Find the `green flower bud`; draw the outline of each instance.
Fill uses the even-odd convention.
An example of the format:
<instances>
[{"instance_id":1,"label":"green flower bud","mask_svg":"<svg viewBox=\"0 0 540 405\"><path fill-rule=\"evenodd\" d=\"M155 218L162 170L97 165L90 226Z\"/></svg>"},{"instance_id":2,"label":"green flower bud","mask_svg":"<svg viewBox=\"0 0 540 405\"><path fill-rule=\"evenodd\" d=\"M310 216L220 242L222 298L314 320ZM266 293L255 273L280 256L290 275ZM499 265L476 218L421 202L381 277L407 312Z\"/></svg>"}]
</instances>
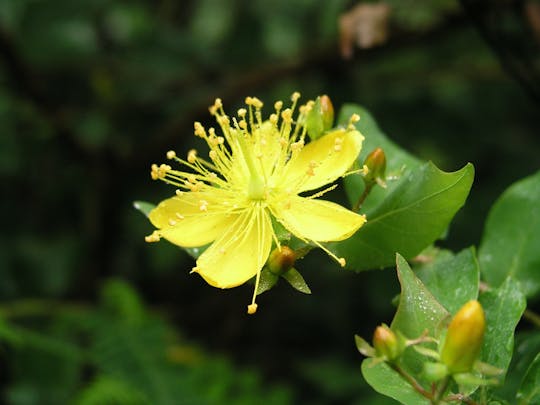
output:
<instances>
[{"instance_id":1,"label":"green flower bud","mask_svg":"<svg viewBox=\"0 0 540 405\"><path fill-rule=\"evenodd\" d=\"M485 329L485 317L484 312L479 302L475 300L471 300L464 305L456 314L449 325L443 347L441 353L441 360L447 367L451 374L462 373L467 372L471 370L480 352L483 341Z\"/></svg>"},{"instance_id":2,"label":"green flower bud","mask_svg":"<svg viewBox=\"0 0 540 405\"><path fill-rule=\"evenodd\" d=\"M317 97L316 101L309 104L309 110L306 116L305 123L308 134L311 140L316 140L333 127L334 115L334 109L330 99L326 94L321 96Z\"/></svg>"},{"instance_id":3,"label":"green flower bud","mask_svg":"<svg viewBox=\"0 0 540 405\"><path fill-rule=\"evenodd\" d=\"M281 246L281 248L277 248L272 251L269 257L267 264L270 271L276 275L282 275L293 267L296 260L296 253L292 249L287 246Z\"/></svg>"},{"instance_id":4,"label":"green flower bud","mask_svg":"<svg viewBox=\"0 0 540 405\"><path fill-rule=\"evenodd\" d=\"M373 183L377 181L384 181L386 168L386 157L384 152L382 148L376 148L370 153L369 153L364 162L364 166L367 168L367 172L364 177L364 181L367 183Z\"/></svg>"},{"instance_id":5,"label":"green flower bud","mask_svg":"<svg viewBox=\"0 0 540 405\"><path fill-rule=\"evenodd\" d=\"M324 130L328 130L333 127L334 117L334 110L333 105L328 95L323 95L319 97L320 109L320 113L322 117L323 126Z\"/></svg>"},{"instance_id":6,"label":"green flower bud","mask_svg":"<svg viewBox=\"0 0 540 405\"><path fill-rule=\"evenodd\" d=\"M384 357L388 361L392 361L398 358L402 352L397 336L387 325L383 324L376 328L373 337L373 346L378 357Z\"/></svg>"}]
</instances>

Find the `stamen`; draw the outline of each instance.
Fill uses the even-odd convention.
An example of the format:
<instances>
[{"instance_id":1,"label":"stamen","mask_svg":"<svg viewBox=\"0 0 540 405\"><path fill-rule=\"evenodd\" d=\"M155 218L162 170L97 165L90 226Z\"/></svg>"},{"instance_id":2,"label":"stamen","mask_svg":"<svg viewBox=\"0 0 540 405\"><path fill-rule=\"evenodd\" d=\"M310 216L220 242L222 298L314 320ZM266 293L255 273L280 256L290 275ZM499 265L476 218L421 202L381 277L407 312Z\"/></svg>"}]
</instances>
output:
<instances>
[{"instance_id":1,"label":"stamen","mask_svg":"<svg viewBox=\"0 0 540 405\"><path fill-rule=\"evenodd\" d=\"M175 158L176 156L176 155L175 151L171 150L169 150L166 155L167 159L169 159L170 160Z\"/></svg>"},{"instance_id":2,"label":"stamen","mask_svg":"<svg viewBox=\"0 0 540 405\"><path fill-rule=\"evenodd\" d=\"M158 231L154 231L152 234L145 237L145 241L149 243L156 242L158 242L160 239L160 235Z\"/></svg>"},{"instance_id":3,"label":"stamen","mask_svg":"<svg viewBox=\"0 0 540 405\"><path fill-rule=\"evenodd\" d=\"M195 163L197 159L197 151L194 149L190 149L187 155L187 159L189 163Z\"/></svg>"}]
</instances>

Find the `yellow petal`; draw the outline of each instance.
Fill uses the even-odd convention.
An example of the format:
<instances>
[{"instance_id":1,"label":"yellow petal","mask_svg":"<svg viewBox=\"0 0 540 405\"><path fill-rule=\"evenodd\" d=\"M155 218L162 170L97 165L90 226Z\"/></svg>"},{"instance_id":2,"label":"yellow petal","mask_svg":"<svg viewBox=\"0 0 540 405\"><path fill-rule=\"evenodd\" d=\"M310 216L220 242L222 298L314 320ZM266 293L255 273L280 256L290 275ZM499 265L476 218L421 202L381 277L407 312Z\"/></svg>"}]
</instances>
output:
<instances>
[{"instance_id":1,"label":"yellow petal","mask_svg":"<svg viewBox=\"0 0 540 405\"><path fill-rule=\"evenodd\" d=\"M297 196L293 196L272 207L272 212L276 217L288 230L301 239L320 242L339 241L347 238L357 231L366 221L365 216L357 214L335 203L324 200L318 200L305 198Z\"/></svg>"},{"instance_id":2,"label":"yellow petal","mask_svg":"<svg viewBox=\"0 0 540 405\"><path fill-rule=\"evenodd\" d=\"M337 129L312 142L308 143L299 153L294 159L293 157L285 169L285 188L292 188L298 193L319 188L334 181L345 173L352 165L360 152L364 138L358 131L354 130Z\"/></svg>"},{"instance_id":3,"label":"yellow petal","mask_svg":"<svg viewBox=\"0 0 540 405\"><path fill-rule=\"evenodd\" d=\"M195 247L202 246L211 242L224 233L228 226L235 220L238 215L228 214L218 202L213 194L197 192L186 192L181 195L164 200L149 214L149 218L153 225L160 229L160 235L172 243L184 247Z\"/></svg>"},{"instance_id":4,"label":"yellow petal","mask_svg":"<svg viewBox=\"0 0 540 405\"><path fill-rule=\"evenodd\" d=\"M272 240L272 226L269 215L264 208L256 207L241 214L236 220L199 258L193 271L199 273L210 285L220 288L231 288L242 284L254 276L259 272L269 256Z\"/></svg>"}]
</instances>

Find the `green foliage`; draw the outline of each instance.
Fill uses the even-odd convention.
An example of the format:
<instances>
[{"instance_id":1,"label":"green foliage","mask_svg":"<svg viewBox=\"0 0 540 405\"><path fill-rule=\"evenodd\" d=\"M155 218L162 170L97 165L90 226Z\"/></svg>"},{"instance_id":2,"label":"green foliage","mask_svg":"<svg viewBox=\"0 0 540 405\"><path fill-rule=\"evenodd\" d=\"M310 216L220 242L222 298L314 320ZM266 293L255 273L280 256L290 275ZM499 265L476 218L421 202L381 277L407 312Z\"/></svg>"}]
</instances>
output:
<instances>
[{"instance_id":1,"label":"green foliage","mask_svg":"<svg viewBox=\"0 0 540 405\"><path fill-rule=\"evenodd\" d=\"M514 343L514 334L515 328L521 317L525 308L526 304L525 298L518 284L509 277L499 288L487 291L479 296L479 300L485 309L487 328L484 347L481 358L486 362L505 371L508 367L512 356Z\"/></svg>"},{"instance_id":2,"label":"green foliage","mask_svg":"<svg viewBox=\"0 0 540 405\"><path fill-rule=\"evenodd\" d=\"M520 402L520 404L532 404L540 402L540 352L533 361L530 366L524 378L521 386L516 397Z\"/></svg>"},{"instance_id":3,"label":"green foliage","mask_svg":"<svg viewBox=\"0 0 540 405\"><path fill-rule=\"evenodd\" d=\"M479 267L474 248L468 248L454 255L451 251L433 249L420 256L420 260L426 260L426 262L421 261L415 268L415 274L421 280L423 284L430 286L430 291L437 300L451 313L457 312L462 305L469 301L477 298L479 289L480 273Z\"/></svg>"},{"instance_id":4,"label":"green foliage","mask_svg":"<svg viewBox=\"0 0 540 405\"><path fill-rule=\"evenodd\" d=\"M521 283L521 288L528 297L536 296L540 291L540 248L540 211L537 206L540 199L540 172L537 173L516 183L503 193L490 211L481 245L479 251L479 258L483 274L487 282L494 286L500 285L510 276Z\"/></svg>"},{"instance_id":5,"label":"green foliage","mask_svg":"<svg viewBox=\"0 0 540 405\"><path fill-rule=\"evenodd\" d=\"M533 355L537 353L540 334L536 331L520 341L519 350L513 348L516 328L527 306L526 296L537 296L536 284L538 255L536 237L540 232L536 206L540 176L536 174L511 186L495 204L488 218L478 260L474 247L456 253L431 247L415 258L413 271L399 252L397 256L397 271L401 286L399 304L391 326L392 330L412 340L427 335L431 339L414 343L415 350L409 348L394 362L375 357L362 361L362 372L367 382L377 391L406 404L425 403L437 404L443 397L450 398L455 395L471 396L482 404L496 399L510 403L534 403L538 395L538 358ZM438 353L445 338L445 330L450 314L455 314L467 301L478 299L484 310L487 327L483 339L482 349L474 373L447 375ZM435 391L429 391L428 375L435 379ZM352 242L360 233L344 243L351 243L350 253L360 254L362 249L352 250ZM480 289L480 274L487 282L484 289ZM362 353L374 357L372 350L363 348ZM493 385L502 385L508 372L508 388ZM423 221L416 220L418 228L426 225ZM366 130L377 127L371 123ZM399 195L407 193L403 189ZM378 203L384 205L385 199Z\"/></svg>"}]
</instances>

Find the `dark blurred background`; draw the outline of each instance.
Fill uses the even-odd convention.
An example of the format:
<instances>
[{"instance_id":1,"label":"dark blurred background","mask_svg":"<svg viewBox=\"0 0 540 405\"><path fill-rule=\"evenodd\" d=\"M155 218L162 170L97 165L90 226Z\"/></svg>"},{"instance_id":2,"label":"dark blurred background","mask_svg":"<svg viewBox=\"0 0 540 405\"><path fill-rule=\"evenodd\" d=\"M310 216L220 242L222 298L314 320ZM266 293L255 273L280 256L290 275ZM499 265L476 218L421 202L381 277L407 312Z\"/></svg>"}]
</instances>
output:
<instances>
[{"instance_id":1,"label":"dark blurred background","mask_svg":"<svg viewBox=\"0 0 540 405\"><path fill-rule=\"evenodd\" d=\"M378 323L390 322L394 309L390 301L400 290L392 269L358 274L341 270L324 255L314 252L297 264L314 294L306 297L283 283L259 298L260 311L251 318L244 313L252 291L251 285L225 291L210 288L197 276L188 274L194 262L185 252L165 242L149 245L143 239L153 228L132 205L134 200L157 202L173 193L172 187L150 181L149 165L164 161L167 149L185 152L194 145L193 120L211 124L207 108L217 96L224 100L226 111L235 111L250 94L270 104L299 90L304 100L328 93L336 108L349 101L368 107L389 137L412 153L451 172L473 161L477 175L467 205L460 211L441 246L456 250L479 244L488 208L508 185L540 168L539 85L540 3L532 1L389 0L385 2L290 0L109 1L103 0L0 0L0 174L2 187L0 249L0 372L2 402L16 404L106 403L89 399L100 378L142 391L149 403L242 403L385 404L363 382L353 334L368 336ZM104 329L123 320L110 314L107 298L118 293L112 304L132 315L135 301L144 307L138 318L155 318L182 347L193 348L196 357L168 356L183 369L170 381L185 390L172 395L165 380L158 377L160 360L153 361L146 376L135 377L114 367L95 342L117 335ZM165 343L155 338L130 355L164 350ZM71 358L53 347L55 343L72 345L84 354ZM114 344L126 347L139 333L128 334ZM139 322L137 327L149 331L152 323ZM133 398L110 403L139 403ZM189 372L198 368L198 380ZM179 384L187 374L190 383Z\"/></svg>"}]
</instances>

